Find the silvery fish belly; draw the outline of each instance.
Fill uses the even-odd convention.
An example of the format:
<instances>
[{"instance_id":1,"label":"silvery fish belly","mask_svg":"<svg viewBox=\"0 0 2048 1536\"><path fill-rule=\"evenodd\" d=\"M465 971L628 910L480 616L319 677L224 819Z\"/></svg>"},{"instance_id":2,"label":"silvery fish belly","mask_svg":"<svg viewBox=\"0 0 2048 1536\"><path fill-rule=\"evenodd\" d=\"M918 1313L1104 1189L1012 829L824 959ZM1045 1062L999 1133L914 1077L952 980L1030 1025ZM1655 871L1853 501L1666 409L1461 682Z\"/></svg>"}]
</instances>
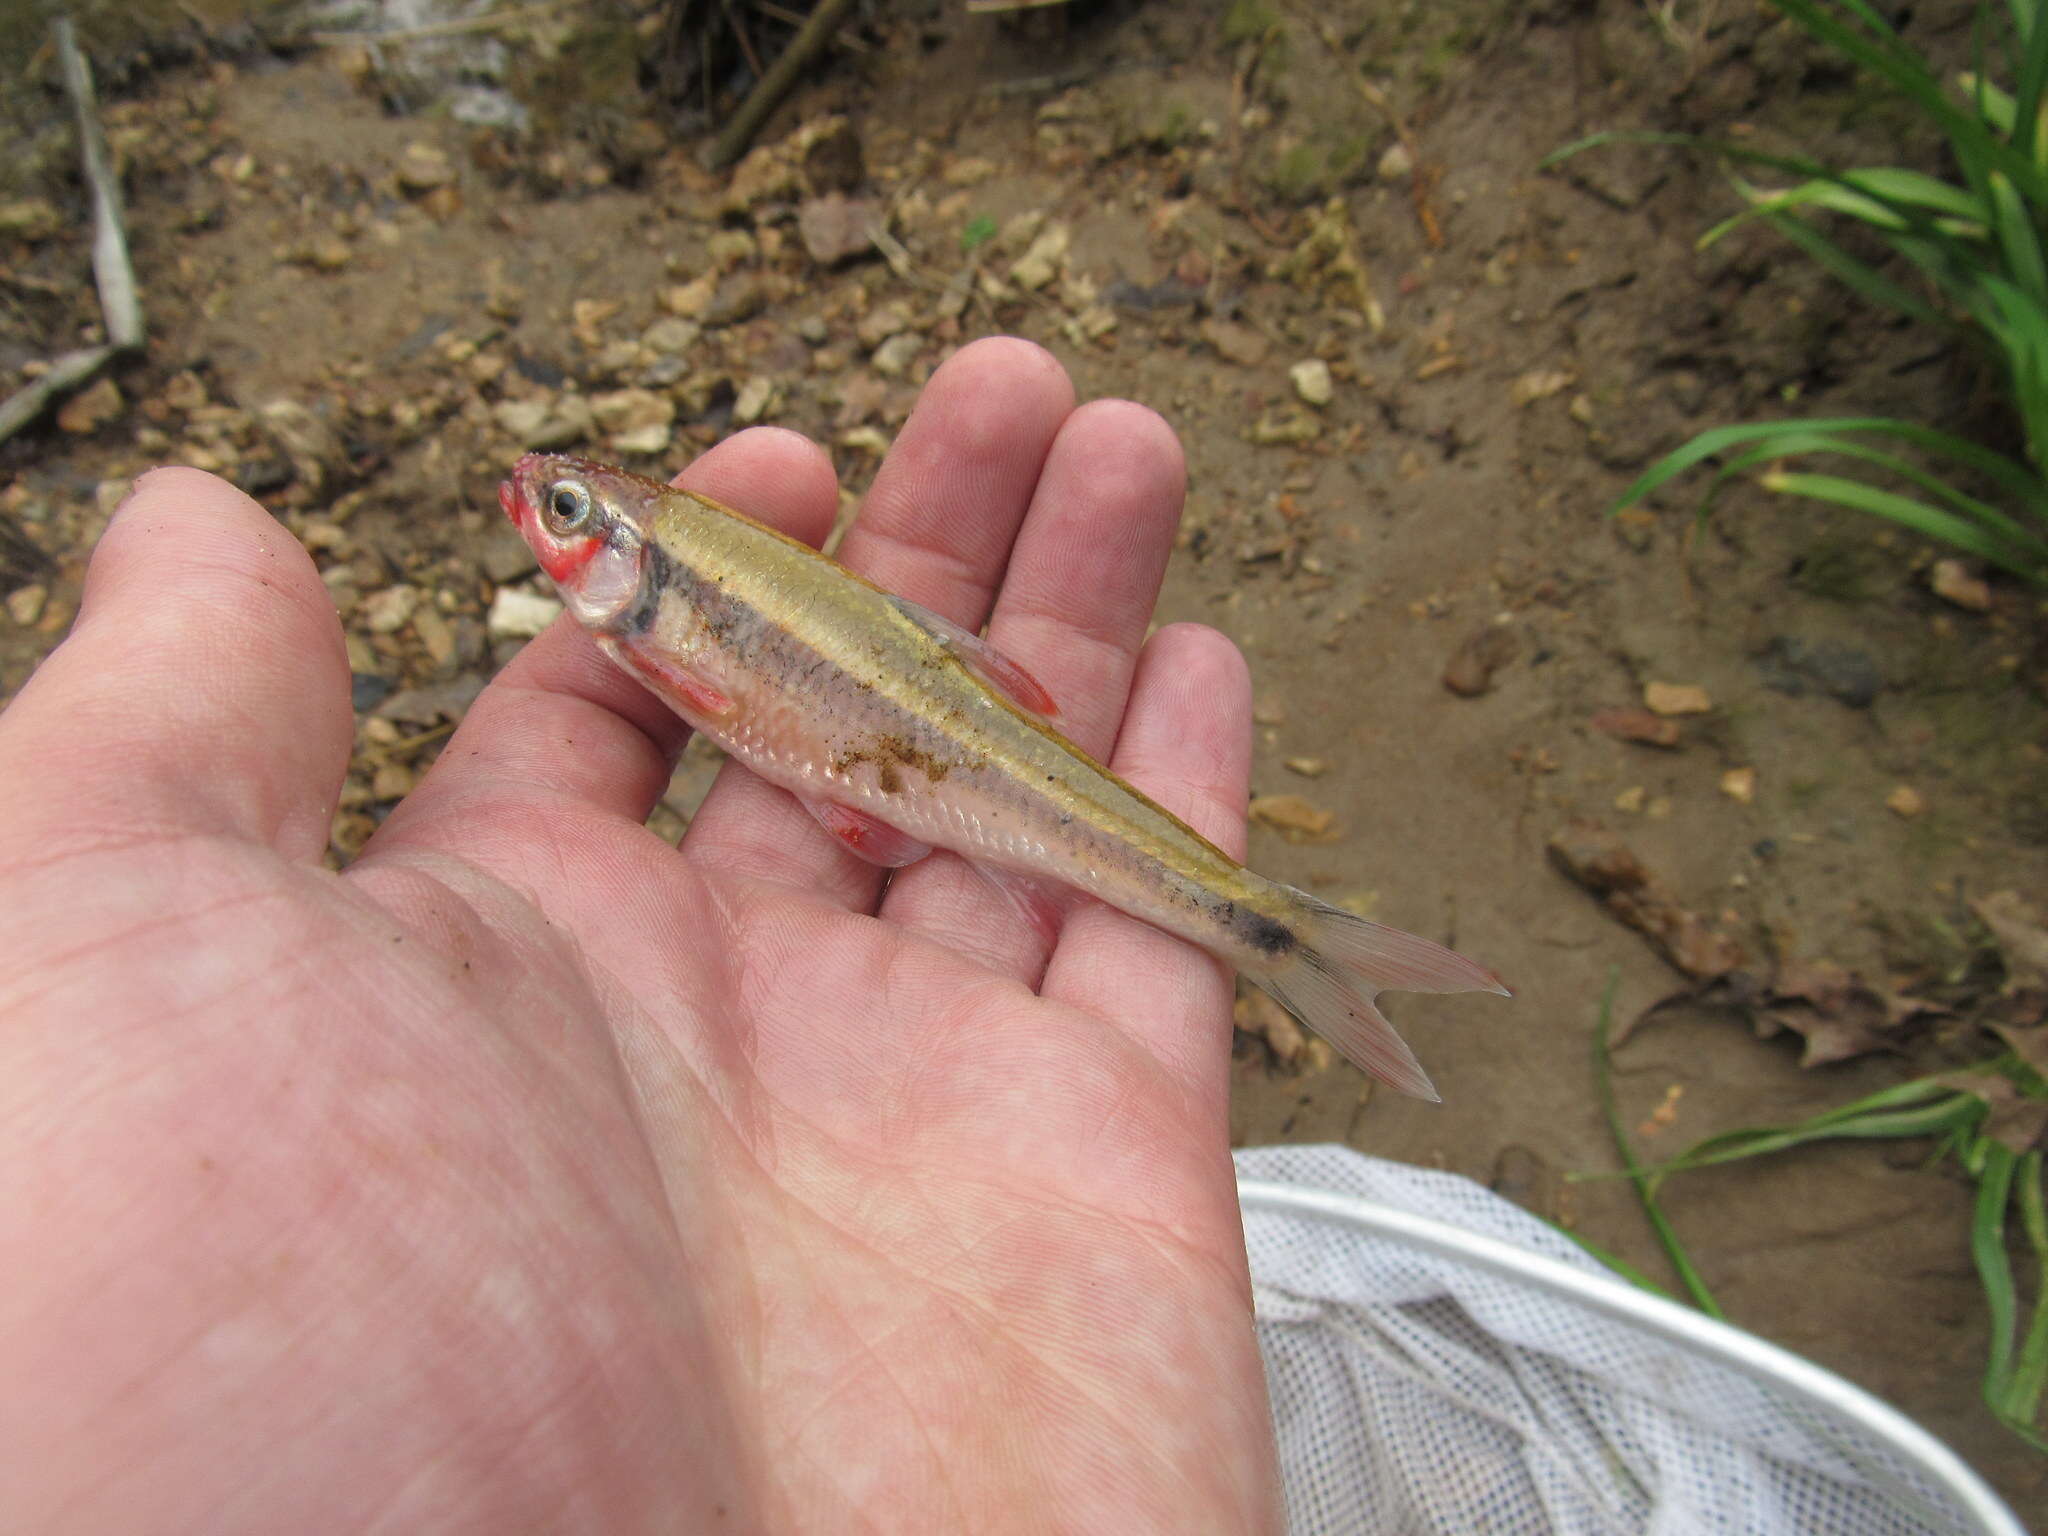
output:
<instances>
[{"instance_id":1,"label":"silvery fish belly","mask_svg":"<svg viewBox=\"0 0 2048 1536\"><path fill-rule=\"evenodd\" d=\"M499 494L574 616L610 655L691 724L763 778L794 793L833 836L871 863L899 867L942 847L996 870L1070 886L1204 948L1238 969L1368 1073L1404 1091L1434 1099L1426 1074L1374 1005L1378 990L1506 992L1488 970L1428 940L1359 918L1244 868L1059 735L1055 703L1032 678L973 633L879 589L806 546L727 508L631 473L569 457L527 455Z\"/></svg>"}]
</instances>

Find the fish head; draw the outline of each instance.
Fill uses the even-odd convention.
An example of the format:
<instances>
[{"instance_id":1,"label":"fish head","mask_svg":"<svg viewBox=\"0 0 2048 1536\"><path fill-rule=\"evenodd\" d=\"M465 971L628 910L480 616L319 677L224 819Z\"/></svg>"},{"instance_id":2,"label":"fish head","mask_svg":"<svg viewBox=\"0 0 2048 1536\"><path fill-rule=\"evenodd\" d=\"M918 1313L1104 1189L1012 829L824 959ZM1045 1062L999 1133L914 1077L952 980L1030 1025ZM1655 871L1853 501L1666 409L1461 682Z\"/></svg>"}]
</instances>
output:
<instances>
[{"instance_id":1,"label":"fish head","mask_svg":"<svg viewBox=\"0 0 2048 1536\"><path fill-rule=\"evenodd\" d=\"M534 453L523 456L499 489L499 502L577 619L588 627L601 628L633 603L639 594L645 562L647 491L663 489L626 472L574 457Z\"/></svg>"}]
</instances>

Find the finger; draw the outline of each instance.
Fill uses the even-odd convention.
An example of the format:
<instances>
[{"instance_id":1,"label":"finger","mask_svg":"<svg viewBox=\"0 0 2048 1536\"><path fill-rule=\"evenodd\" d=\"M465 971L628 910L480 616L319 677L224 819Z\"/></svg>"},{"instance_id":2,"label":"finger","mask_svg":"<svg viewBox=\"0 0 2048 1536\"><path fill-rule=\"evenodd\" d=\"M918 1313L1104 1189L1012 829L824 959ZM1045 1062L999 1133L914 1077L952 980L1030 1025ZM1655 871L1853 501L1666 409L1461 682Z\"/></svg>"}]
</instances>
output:
<instances>
[{"instance_id":1,"label":"finger","mask_svg":"<svg viewBox=\"0 0 2048 1536\"><path fill-rule=\"evenodd\" d=\"M1060 707L1055 726L1089 754L1105 759L1115 743L1136 659L1165 571L1185 491L1184 461L1177 436L1158 414L1130 402L1101 400L1070 414L1055 441L1012 554L989 628L990 642L1042 682ZM1038 981L1054 939L1047 927L1022 921L999 892L955 858L933 858L899 876L889 887L882 913L1028 982Z\"/></svg>"},{"instance_id":2,"label":"finger","mask_svg":"<svg viewBox=\"0 0 2048 1536\"><path fill-rule=\"evenodd\" d=\"M1243 658L1229 638L1205 626L1181 623L1159 631L1141 652L1129 707L1112 762L1114 770L1233 857L1243 857L1251 750L1251 685ZM1233 982L1230 968L1195 947L1099 903L1089 903L1071 915L1047 968L1042 995L1076 1004L1118 1025L1149 1048L1181 1079L1196 1102L1211 1105L1220 1117L1227 1099Z\"/></svg>"},{"instance_id":3,"label":"finger","mask_svg":"<svg viewBox=\"0 0 2048 1536\"><path fill-rule=\"evenodd\" d=\"M0 777L41 790L11 807L13 825L40 828L45 812L54 826L232 835L262 842L295 859L314 859L326 848L353 730L346 655L332 599L303 548L259 504L217 477L181 467L148 472L119 509L92 556L82 606L70 637L49 657L0 722Z\"/></svg>"},{"instance_id":4,"label":"finger","mask_svg":"<svg viewBox=\"0 0 2048 1536\"><path fill-rule=\"evenodd\" d=\"M552 815L588 812L643 820L663 790L689 730L666 706L602 654L582 627L566 615L510 662L484 690L422 784L396 808L365 851L365 860L416 845L445 846L452 838L473 850L476 831L518 824L503 814L516 807ZM798 433L776 428L753 428L723 442L698 459L676 482L711 499L744 505L752 515L810 543L821 540L837 509L836 476L823 451Z\"/></svg>"},{"instance_id":5,"label":"finger","mask_svg":"<svg viewBox=\"0 0 2048 1536\"><path fill-rule=\"evenodd\" d=\"M1050 446L1072 407L1072 385L1051 354L1027 342L999 337L965 346L935 372L879 473L839 553L840 560L879 585L972 628L979 628L987 614ZM693 859L805 886L854 910L873 909L882 888L884 873L847 852L789 797L731 766L721 774L694 820L684 846Z\"/></svg>"}]
</instances>

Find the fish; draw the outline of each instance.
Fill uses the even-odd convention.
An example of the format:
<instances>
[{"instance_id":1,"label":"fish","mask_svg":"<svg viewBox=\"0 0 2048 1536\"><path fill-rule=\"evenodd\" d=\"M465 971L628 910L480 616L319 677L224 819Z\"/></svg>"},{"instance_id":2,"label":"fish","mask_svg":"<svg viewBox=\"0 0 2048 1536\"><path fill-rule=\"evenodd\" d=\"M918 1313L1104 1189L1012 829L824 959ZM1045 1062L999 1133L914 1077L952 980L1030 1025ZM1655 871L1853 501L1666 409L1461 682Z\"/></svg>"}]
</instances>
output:
<instances>
[{"instance_id":1,"label":"fish","mask_svg":"<svg viewBox=\"0 0 2048 1536\"><path fill-rule=\"evenodd\" d=\"M877 586L805 544L710 499L588 459L533 452L519 459L498 498L571 613L609 657L728 755L795 796L830 835L867 862L895 870L944 848L971 860L1025 917L1047 922L1046 883L1084 893L1199 947L1232 967L1373 1078L1421 1099L1440 1098L1416 1057L1375 1005L1379 991L1510 993L1489 969L1431 940L1363 918L1246 868L1058 733L1058 704L1030 674L977 634Z\"/></svg>"}]
</instances>

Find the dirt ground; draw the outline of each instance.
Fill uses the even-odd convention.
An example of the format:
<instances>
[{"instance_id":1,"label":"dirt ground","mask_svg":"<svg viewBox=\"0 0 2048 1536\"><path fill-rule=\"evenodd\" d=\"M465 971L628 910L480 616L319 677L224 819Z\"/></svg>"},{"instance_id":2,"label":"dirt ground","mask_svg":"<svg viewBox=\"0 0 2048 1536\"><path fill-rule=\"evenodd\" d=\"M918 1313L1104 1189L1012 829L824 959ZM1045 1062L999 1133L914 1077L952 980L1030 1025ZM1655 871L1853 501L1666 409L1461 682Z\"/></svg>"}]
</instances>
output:
<instances>
[{"instance_id":1,"label":"dirt ground","mask_svg":"<svg viewBox=\"0 0 2048 1536\"><path fill-rule=\"evenodd\" d=\"M572 443L664 473L747 420L778 421L832 444L852 506L924 376L961 340L1013 331L1050 346L1087 396L1128 395L1165 413L1189 449L1190 511L1158 617L1218 624L1247 651L1258 690L1257 797L1253 864L1494 964L1517 998L1395 998L1391 1009L1439 1082L1442 1107L1395 1099L1281 1031L1240 1035L1232 1133L1242 1142L1333 1140L1490 1182L1662 1278L1660 1255L1625 1185L1566 1178L1616 1167L1589 1053L1609 969L1625 1022L1686 980L1552 863L1547 843L1578 818L1604 823L1670 893L1751 956L1830 961L1953 1010L1856 1036L1865 1053L1803 1071L1795 1034L1760 1041L1733 1010L1664 1009L1617 1053L1621 1110L1651 1158L1719 1128L1794 1119L1917 1074L1981 1057L1986 940L1967 903L1995 890L2041 891L2048 861L2040 609L2022 588L1994 579L1986 612L1937 599L1925 579L1934 550L1738 486L1695 536L1695 487L1617 523L1600 514L1640 468L1697 428L1780 411L1883 412L1995 433L1970 375L1942 340L1869 315L1763 233L1695 254L1694 237L1736 202L1720 172L1674 151L1626 148L1540 172L1547 151L1607 126L1735 132L1842 156L1920 154L1871 93L1759 9L1592 1L1091 6L1006 21L945 4L871 5L762 135L738 177L712 176L635 66L658 44L658 7L517 8L527 19L452 36L502 49L423 61L308 34L302 14L217 3L88 19L152 330L146 357L0 451L0 512L30 543L7 556L0 687L11 694L65 628L90 544L130 476L166 460L221 469L262 497L315 550L348 624L363 728L335 844L344 859L413 780L480 682L522 641L499 593L547 591L496 513L493 486L522 445ZM1877 1391L1961 1451L2030 1518L2048 1511L2048 1464L1996 1425L1978 1397L1987 1324L1967 1245L1969 1186L1912 1143L1841 1147L1673 1182L1667 1210L1730 1318ZM27 31L0 36L13 91L0 202L49 205L0 219L0 391L93 325L84 204L53 73ZM1705 690L1675 750L1621 740L1592 723L1660 682ZM886 248L828 264L833 191L886 222ZM691 755L656 823L678 834L711 766ZM1930 47L1967 48L1965 8L1915 13ZM459 112L437 91L455 76L492 88ZM1461 650L1471 696L1445 686Z\"/></svg>"}]
</instances>

